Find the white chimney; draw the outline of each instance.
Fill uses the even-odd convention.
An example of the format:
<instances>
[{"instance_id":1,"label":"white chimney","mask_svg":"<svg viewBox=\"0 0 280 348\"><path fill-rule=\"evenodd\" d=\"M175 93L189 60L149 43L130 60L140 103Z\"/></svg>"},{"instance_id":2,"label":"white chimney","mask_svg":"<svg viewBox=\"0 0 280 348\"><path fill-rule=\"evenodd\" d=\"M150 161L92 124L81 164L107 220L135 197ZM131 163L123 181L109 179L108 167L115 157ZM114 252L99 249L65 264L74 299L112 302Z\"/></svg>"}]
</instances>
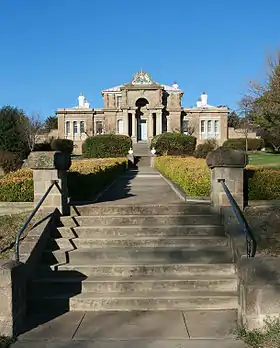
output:
<instances>
[{"instance_id":1,"label":"white chimney","mask_svg":"<svg viewBox=\"0 0 280 348\"><path fill-rule=\"evenodd\" d=\"M196 101L197 107L202 107L202 104L201 99L198 99L197 103Z\"/></svg>"},{"instance_id":2,"label":"white chimney","mask_svg":"<svg viewBox=\"0 0 280 348\"><path fill-rule=\"evenodd\" d=\"M173 88L178 89L179 89L179 87L177 83L178 82L174 82L173 84Z\"/></svg>"},{"instance_id":3,"label":"white chimney","mask_svg":"<svg viewBox=\"0 0 280 348\"><path fill-rule=\"evenodd\" d=\"M208 97L206 93L204 91L201 95L201 105L202 107L206 107L208 106L207 101Z\"/></svg>"},{"instance_id":4,"label":"white chimney","mask_svg":"<svg viewBox=\"0 0 280 348\"><path fill-rule=\"evenodd\" d=\"M78 98L78 106L81 107L85 107L85 98L82 93L81 93L79 97Z\"/></svg>"},{"instance_id":5,"label":"white chimney","mask_svg":"<svg viewBox=\"0 0 280 348\"><path fill-rule=\"evenodd\" d=\"M86 108L90 108L90 106L89 102L85 99L84 106Z\"/></svg>"}]
</instances>

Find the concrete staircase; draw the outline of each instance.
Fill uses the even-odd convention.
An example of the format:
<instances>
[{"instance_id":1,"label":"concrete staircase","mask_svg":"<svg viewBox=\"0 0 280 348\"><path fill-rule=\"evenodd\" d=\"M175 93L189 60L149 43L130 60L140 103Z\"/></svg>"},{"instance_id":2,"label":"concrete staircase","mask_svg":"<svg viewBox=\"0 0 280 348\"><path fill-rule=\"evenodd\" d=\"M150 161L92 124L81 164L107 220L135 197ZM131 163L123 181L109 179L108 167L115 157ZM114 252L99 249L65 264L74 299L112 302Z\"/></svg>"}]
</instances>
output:
<instances>
[{"instance_id":1,"label":"concrete staircase","mask_svg":"<svg viewBox=\"0 0 280 348\"><path fill-rule=\"evenodd\" d=\"M62 225L52 237L38 268L37 276L29 285L29 308L43 308L59 307L77 311L118 311L151 310L221 310L237 308L237 280L229 242L225 235L220 216L214 213L207 204L195 204L191 205L183 203L163 205L126 205L97 203L93 205L78 207L80 216L65 217L61 219Z\"/></svg>"}]
</instances>

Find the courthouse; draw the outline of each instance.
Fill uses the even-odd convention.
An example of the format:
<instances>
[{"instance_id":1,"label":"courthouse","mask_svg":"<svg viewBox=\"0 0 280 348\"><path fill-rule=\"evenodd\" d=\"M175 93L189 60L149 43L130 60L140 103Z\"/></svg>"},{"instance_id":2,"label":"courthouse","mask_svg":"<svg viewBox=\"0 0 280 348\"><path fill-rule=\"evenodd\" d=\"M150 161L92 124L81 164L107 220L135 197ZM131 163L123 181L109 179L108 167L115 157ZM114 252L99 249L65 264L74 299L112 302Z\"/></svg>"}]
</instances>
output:
<instances>
[{"instance_id":1,"label":"courthouse","mask_svg":"<svg viewBox=\"0 0 280 348\"><path fill-rule=\"evenodd\" d=\"M134 76L132 81L101 91L104 102L104 108L92 108L82 93L78 98L78 105L71 108L61 108L57 110L58 120L58 137L73 140L76 148L76 153L81 153L81 143L89 136L108 133L124 134L130 136L133 142L149 142L153 136L166 132L180 132L196 136L198 145L208 139L216 139L218 144L222 144L227 138L227 128L228 108L223 106L212 106L208 104L208 97L206 93L202 93L195 107L187 108L182 106L182 98L184 91L180 89L177 83L170 86L155 82L147 72L139 71Z\"/></svg>"}]
</instances>

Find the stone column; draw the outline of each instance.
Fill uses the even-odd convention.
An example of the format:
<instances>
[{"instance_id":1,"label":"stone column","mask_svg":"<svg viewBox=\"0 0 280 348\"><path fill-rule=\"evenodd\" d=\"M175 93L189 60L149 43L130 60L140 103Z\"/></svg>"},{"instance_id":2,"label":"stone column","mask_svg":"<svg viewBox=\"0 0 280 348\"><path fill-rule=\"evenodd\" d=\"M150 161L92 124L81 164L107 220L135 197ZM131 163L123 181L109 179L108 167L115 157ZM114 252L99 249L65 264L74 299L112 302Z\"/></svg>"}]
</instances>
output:
<instances>
[{"instance_id":1,"label":"stone column","mask_svg":"<svg viewBox=\"0 0 280 348\"><path fill-rule=\"evenodd\" d=\"M34 193L34 208L44 195L52 183L56 181L58 185L53 187L41 207L50 210L59 209L62 215L69 215L68 195L67 180L67 171L71 165L71 159L69 154L57 151L52 151L48 152L31 152L27 160L27 167L33 169Z\"/></svg>"},{"instance_id":2,"label":"stone column","mask_svg":"<svg viewBox=\"0 0 280 348\"><path fill-rule=\"evenodd\" d=\"M137 129L136 120L137 122L135 115L135 110L133 110L132 112L131 110L132 118L132 141L135 142L137 141L137 132L136 127Z\"/></svg>"},{"instance_id":3,"label":"stone column","mask_svg":"<svg viewBox=\"0 0 280 348\"><path fill-rule=\"evenodd\" d=\"M153 137L153 115L154 114L150 113L147 118L147 136L148 140L152 139Z\"/></svg>"},{"instance_id":4,"label":"stone column","mask_svg":"<svg viewBox=\"0 0 280 348\"><path fill-rule=\"evenodd\" d=\"M162 112L160 111L161 112L157 112L156 115L156 133L157 135L162 133Z\"/></svg>"},{"instance_id":5,"label":"stone column","mask_svg":"<svg viewBox=\"0 0 280 348\"><path fill-rule=\"evenodd\" d=\"M167 132L172 132L171 117L172 116L166 116L167 122Z\"/></svg>"},{"instance_id":6,"label":"stone column","mask_svg":"<svg viewBox=\"0 0 280 348\"><path fill-rule=\"evenodd\" d=\"M123 110L123 124L124 130L123 130L125 135L128 135L128 110Z\"/></svg>"},{"instance_id":7,"label":"stone column","mask_svg":"<svg viewBox=\"0 0 280 348\"><path fill-rule=\"evenodd\" d=\"M234 199L241 209L243 210L244 206L244 169L247 163L247 155L242 151L228 149L221 147L207 155L206 161L211 171L211 202L214 207L218 209L231 206L224 189L220 181L223 180L227 186Z\"/></svg>"}]
</instances>

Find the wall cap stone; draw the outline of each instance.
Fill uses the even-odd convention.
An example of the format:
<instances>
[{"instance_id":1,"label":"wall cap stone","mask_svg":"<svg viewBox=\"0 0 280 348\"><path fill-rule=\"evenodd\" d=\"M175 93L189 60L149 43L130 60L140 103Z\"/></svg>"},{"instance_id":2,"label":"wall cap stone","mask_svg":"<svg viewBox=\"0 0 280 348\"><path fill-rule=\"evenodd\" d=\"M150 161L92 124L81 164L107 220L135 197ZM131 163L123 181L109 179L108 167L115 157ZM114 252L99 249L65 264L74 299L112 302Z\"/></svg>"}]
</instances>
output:
<instances>
[{"instance_id":1,"label":"wall cap stone","mask_svg":"<svg viewBox=\"0 0 280 348\"><path fill-rule=\"evenodd\" d=\"M71 164L71 155L65 152L55 151L38 151L36 152L31 152L28 157L25 163L25 166L32 169L48 169L67 170L70 168Z\"/></svg>"},{"instance_id":2,"label":"wall cap stone","mask_svg":"<svg viewBox=\"0 0 280 348\"><path fill-rule=\"evenodd\" d=\"M222 167L241 168L245 168L245 167L248 163L248 156L243 151L235 150L223 147L220 147L208 154L206 158L206 162L209 168Z\"/></svg>"}]
</instances>

